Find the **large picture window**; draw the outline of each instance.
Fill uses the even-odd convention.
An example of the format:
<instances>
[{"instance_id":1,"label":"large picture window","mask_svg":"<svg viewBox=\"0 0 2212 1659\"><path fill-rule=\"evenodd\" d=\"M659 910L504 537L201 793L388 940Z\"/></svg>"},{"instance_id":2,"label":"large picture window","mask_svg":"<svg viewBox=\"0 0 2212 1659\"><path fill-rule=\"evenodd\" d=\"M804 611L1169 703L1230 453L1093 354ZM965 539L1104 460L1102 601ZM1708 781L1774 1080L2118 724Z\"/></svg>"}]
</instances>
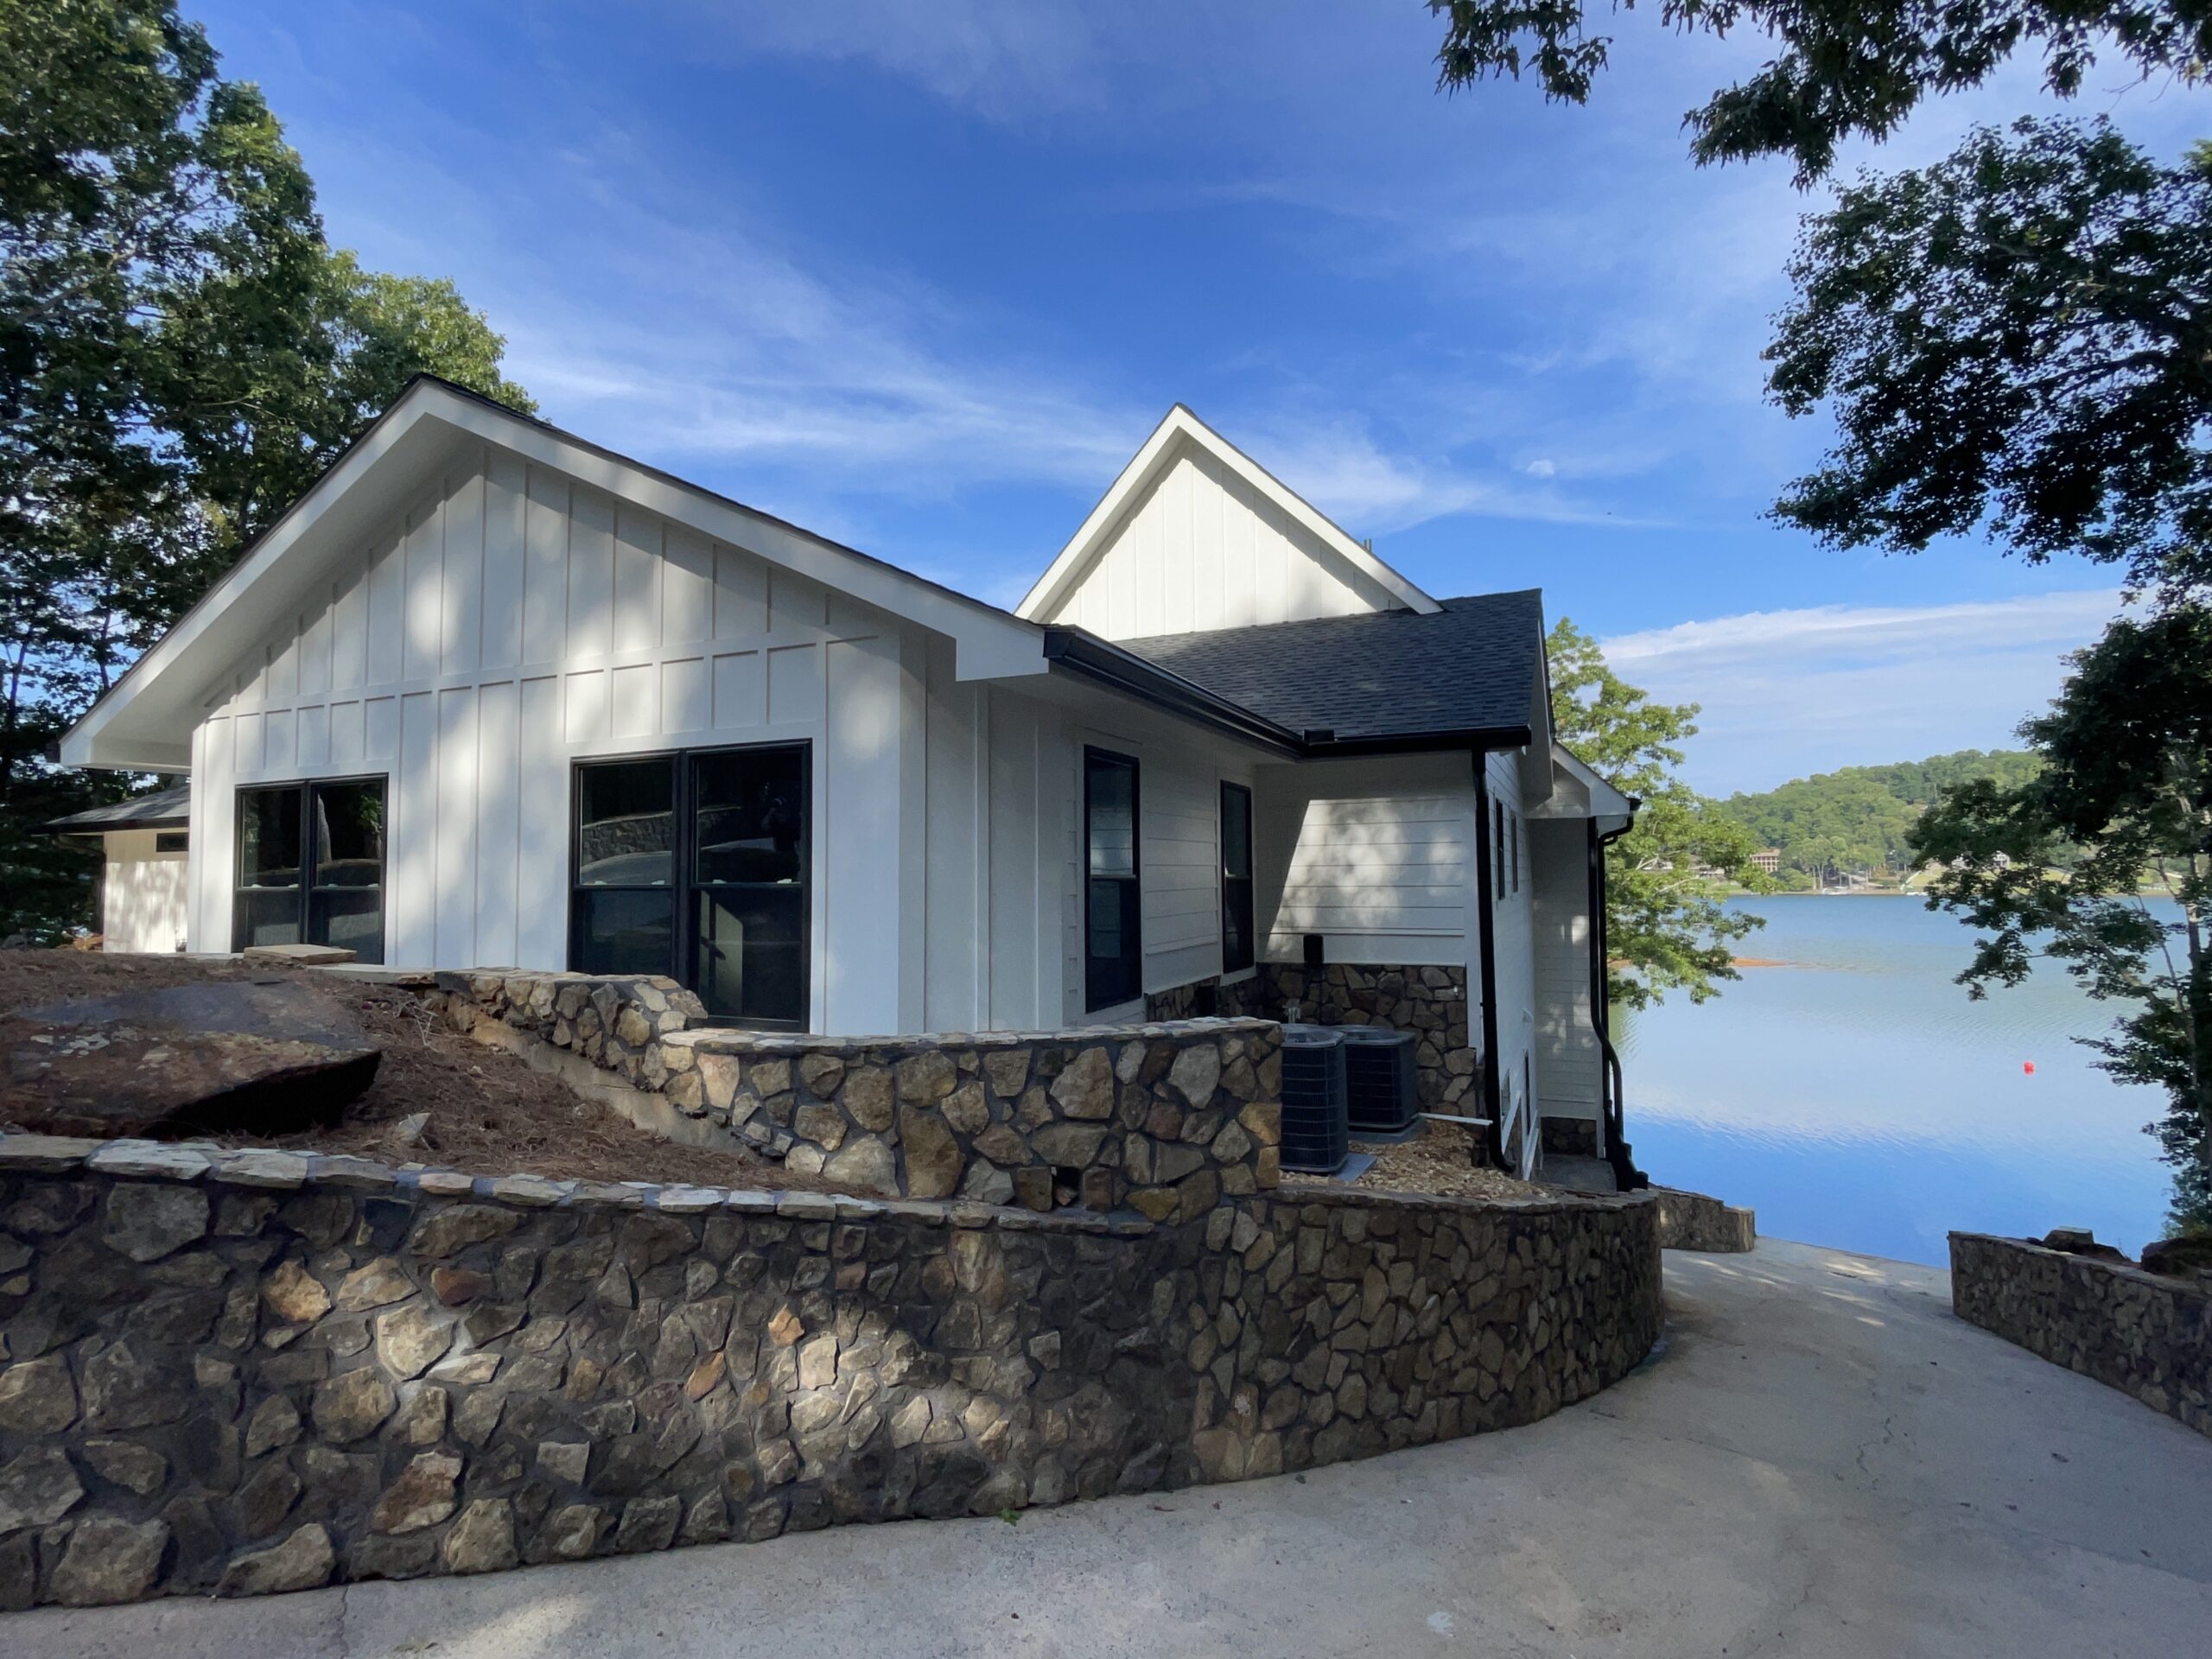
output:
<instances>
[{"instance_id":1,"label":"large picture window","mask_svg":"<svg viewBox=\"0 0 2212 1659\"><path fill-rule=\"evenodd\" d=\"M1224 781L1220 787L1222 914L1222 972L1231 973L1251 968L1255 961L1252 829L1252 795L1249 788Z\"/></svg>"},{"instance_id":2,"label":"large picture window","mask_svg":"<svg viewBox=\"0 0 2212 1659\"><path fill-rule=\"evenodd\" d=\"M1086 1007L1095 1011L1130 1001L1141 995L1141 951L1138 844L1138 775L1135 760L1102 750L1085 748L1084 805L1087 868L1084 900Z\"/></svg>"},{"instance_id":3,"label":"large picture window","mask_svg":"<svg viewBox=\"0 0 2212 1659\"><path fill-rule=\"evenodd\" d=\"M385 954L385 781L378 777L244 788L238 792L238 870L234 893L233 948L304 942L348 949L362 962L382 963Z\"/></svg>"},{"instance_id":4,"label":"large picture window","mask_svg":"<svg viewBox=\"0 0 2212 1659\"><path fill-rule=\"evenodd\" d=\"M712 1015L763 1028L804 1030L808 1020L810 868L809 751L804 745L783 745L582 763L576 769L575 878L572 898L570 961L581 972L665 974L694 989Z\"/></svg>"}]
</instances>

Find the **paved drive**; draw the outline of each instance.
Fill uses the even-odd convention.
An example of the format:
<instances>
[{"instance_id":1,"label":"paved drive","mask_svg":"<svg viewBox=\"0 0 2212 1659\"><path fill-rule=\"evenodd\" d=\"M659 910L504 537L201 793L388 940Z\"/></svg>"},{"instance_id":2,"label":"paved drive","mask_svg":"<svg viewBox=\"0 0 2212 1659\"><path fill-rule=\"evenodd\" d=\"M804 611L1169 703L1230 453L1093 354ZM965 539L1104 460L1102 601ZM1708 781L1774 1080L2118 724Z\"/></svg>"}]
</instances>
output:
<instances>
[{"instance_id":1,"label":"paved drive","mask_svg":"<svg viewBox=\"0 0 2212 1659\"><path fill-rule=\"evenodd\" d=\"M870 1527L626 1560L223 1604L171 1600L127 1608L0 1617L0 1651L11 1658L261 1659L292 1655L504 1659L555 1653L657 1659L1212 1655L1748 1656L1991 1656L1995 1659L2212 1654L2212 1440L1953 1319L1942 1273L1772 1241L1750 1256L1668 1256L1670 1325L1664 1352L1612 1390L1535 1427L1264 1482L1029 1512L1014 1527L995 1520Z\"/></svg>"}]
</instances>

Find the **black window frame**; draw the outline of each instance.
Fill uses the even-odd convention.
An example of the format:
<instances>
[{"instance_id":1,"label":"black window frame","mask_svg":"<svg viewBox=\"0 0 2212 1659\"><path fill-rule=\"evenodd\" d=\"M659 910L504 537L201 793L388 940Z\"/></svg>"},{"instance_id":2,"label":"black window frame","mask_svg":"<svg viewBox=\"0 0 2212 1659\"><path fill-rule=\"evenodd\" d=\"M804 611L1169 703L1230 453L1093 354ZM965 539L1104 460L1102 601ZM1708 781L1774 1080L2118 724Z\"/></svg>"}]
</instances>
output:
<instances>
[{"instance_id":1,"label":"black window frame","mask_svg":"<svg viewBox=\"0 0 2212 1659\"><path fill-rule=\"evenodd\" d=\"M1093 1013L1139 1000L1143 996L1141 848L1141 785L1140 764L1136 757L1087 744L1083 750L1083 804L1081 855L1081 886L1084 920L1084 963L1085 1012ZM1130 869L1128 876L1098 876L1090 868L1093 762L1126 767L1129 774ZM1092 887L1099 880L1126 884L1128 890L1121 903L1124 949L1116 958L1099 958L1092 950ZM1115 961L1126 978L1119 995L1102 993L1095 963L1103 960Z\"/></svg>"},{"instance_id":2,"label":"black window frame","mask_svg":"<svg viewBox=\"0 0 2212 1659\"><path fill-rule=\"evenodd\" d=\"M1255 868L1253 791L1250 786L1224 779L1219 783L1218 816L1222 915L1221 942L1221 972L1224 975L1249 970L1256 965L1256 945L1254 893ZM1245 874L1240 878L1230 874L1228 803L1232 793L1243 798ZM1241 960L1232 960L1231 940L1238 934L1235 925L1241 920L1243 952Z\"/></svg>"},{"instance_id":3,"label":"black window frame","mask_svg":"<svg viewBox=\"0 0 2212 1659\"><path fill-rule=\"evenodd\" d=\"M238 785L234 787L233 842L231 858L232 900L232 949L244 950L244 895L249 890L244 881L245 804L248 796L295 791L300 804L298 905L295 929L298 944L327 944L327 939L311 938L315 915L315 895L320 891L365 891L359 885L333 888L315 880L318 866L315 798L324 790L372 785L378 787L386 813L379 837L375 890L378 895L378 925L373 956L352 944L358 961L382 965L388 958L391 918L389 875L391 791L389 773L363 773ZM282 888L259 888L262 893L280 892Z\"/></svg>"},{"instance_id":4,"label":"black window frame","mask_svg":"<svg viewBox=\"0 0 2212 1659\"><path fill-rule=\"evenodd\" d=\"M803 739L578 756L572 759L569 808L569 872L566 957L572 971L577 971L582 933L582 895L588 893L666 891L672 912L669 963L659 971L696 992L692 971L698 945L697 895L703 891L783 884L699 881L696 878L694 761L723 754L796 751L805 809L800 836L801 887L798 963L804 1012L794 1020L753 1018L709 1012L709 1023L729 1028L804 1034L812 1030L814 1002L812 931L817 881L814 744ZM593 766L646 764L664 762L671 772L671 834L669 881L665 888L582 882L583 773Z\"/></svg>"},{"instance_id":5,"label":"black window frame","mask_svg":"<svg viewBox=\"0 0 2212 1659\"><path fill-rule=\"evenodd\" d=\"M1522 859L1521 817L1517 812L1509 816L1510 839L1510 861L1511 890L1516 894L1520 890L1522 880Z\"/></svg>"},{"instance_id":6,"label":"black window frame","mask_svg":"<svg viewBox=\"0 0 2212 1659\"><path fill-rule=\"evenodd\" d=\"M157 855L177 854L189 854L189 833L185 830L156 830L155 836L154 852Z\"/></svg>"}]
</instances>

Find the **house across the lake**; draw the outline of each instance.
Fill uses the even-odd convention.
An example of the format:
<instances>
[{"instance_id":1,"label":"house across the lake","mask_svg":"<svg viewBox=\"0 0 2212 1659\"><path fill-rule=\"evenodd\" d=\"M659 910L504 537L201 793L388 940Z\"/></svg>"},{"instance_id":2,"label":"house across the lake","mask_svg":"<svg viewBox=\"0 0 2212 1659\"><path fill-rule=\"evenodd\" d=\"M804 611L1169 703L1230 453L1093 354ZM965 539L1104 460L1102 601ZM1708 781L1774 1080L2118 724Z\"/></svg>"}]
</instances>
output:
<instances>
[{"instance_id":1,"label":"house across the lake","mask_svg":"<svg viewBox=\"0 0 2212 1659\"><path fill-rule=\"evenodd\" d=\"M1179 405L1161 423L1014 612L983 603L438 381L418 379L63 740L66 764L190 775L188 850L168 860L189 950L328 942L389 964L669 973L733 1023L837 1033L1033 1029L1238 1011L1415 1030L1426 1109L1490 1122L1498 1151L1525 1168L1539 1135L1573 1150L1618 1153L1618 1079L1603 1029L1604 942L1592 922L1607 843L1635 806L1552 739L1540 593L1433 599ZM127 948L173 949L165 938L117 930ZM178 834L120 820L111 837Z\"/></svg>"}]
</instances>

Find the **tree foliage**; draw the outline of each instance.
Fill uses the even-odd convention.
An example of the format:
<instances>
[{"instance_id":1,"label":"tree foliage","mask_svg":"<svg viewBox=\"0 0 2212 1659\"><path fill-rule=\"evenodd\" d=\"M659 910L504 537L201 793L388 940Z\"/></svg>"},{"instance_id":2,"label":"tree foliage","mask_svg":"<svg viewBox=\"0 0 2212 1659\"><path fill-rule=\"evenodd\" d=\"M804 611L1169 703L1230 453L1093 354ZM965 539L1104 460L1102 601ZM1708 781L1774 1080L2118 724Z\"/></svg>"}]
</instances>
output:
<instances>
[{"instance_id":1,"label":"tree foliage","mask_svg":"<svg viewBox=\"0 0 2212 1659\"><path fill-rule=\"evenodd\" d=\"M1632 829L1608 851L1606 898L1612 999L1640 1007L1679 988L1698 1002L1717 994L1718 982L1737 977L1732 946L1764 922L1724 904L1714 880L1698 874L1703 868L1755 886L1761 878L1750 861L1757 843L1680 778L1683 741L1695 734L1696 704L1660 704L1611 672L1595 641L1562 617L1548 639L1554 734L1577 756L1640 804Z\"/></svg>"},{"instance_id":2,"label":"tree foliage","mask_svg":"<svg viewBox=\"0 0 2212 1659\"><path fill-rule=\"evenodd\" d=\"M0 0L0 932L49 936L86 916L88 861L39 831L47 819L120 794L121 780L56 772L41 753L314 478L354 432L417 372L433 372L527 409L527 398L499 372L501 340L448 283L371 273L325 242L310 181L256 86L220 78L216 52L168 0Z\"/></svg>"},{"instance_id":3,"label":"tree foliage","mask_svg":"<svg viewBox=\"0 0 2212 1659\"><path fill-rule=\"evenodd\" d=\"M1789 269L1797 292L1769 349L1770 394L1794 416L1828 406L1840 435L1821 469L1790 486L1775 512L1837 546L1916 551L1940 536L1983 531L2031 563L2072 552L2119 566L2135 588L2202 592L2212 575L2212 151L2172 168L2157 164L2106 124L2043 120L1975 132L1950 157L1929 168L1859 181L1808 224Z\"/></svg>"},{"instance_id":4,"label":"tree foliage","mask_svg":"<svg viewBox=\"0 0 2212 1659\"><path fill-rule=\"evenodd\" d=\"M2167 1116L2152 1128L2177 1173L2176 1221L2212 1229L2212 942L2205 930L2212 916L2212 609L2176 604L2146 618L2118 620L2095 645L2073 658L2073 671L2050 711L2021 728L2044 767L2032 779L2009 786L1987 779L1949 789L1914 829L1915 849L1948 866L1931 888L1930 905L1955 911L1985 932L1961 981L1978 997L1992 984L2018 984L2039 957L2059 963L2094 997L2129 1006L2110 1036L2084 1039L2113 1076L2165 1090ZM2146 871L2180 912L2171 918L2149 906L2139 887ZM2069 871L2054 869L2060 847L2075 849Z\"/></svg>"},{"instance_id":5,"label":"tree foliage","mask_svg":"<svg viewBox=\"0 0 2212 1659\"><path fill-rule=\"evenodd\" d=\"M1916 862L1910 836L1922 811L1945 789L1972 779L1990 779L2008 785L2024 782L2039 769L2040 760L2029 752L1967 750L1913 762L1844 768L1791 781L1769 791L1732 794L1717 810L1742 826L1758 845L1778 849L1782 870L1811 879L1850 870L1904 874Z\"/></svg>"},{"instance_id":6,"label":"tree foliage","mask_svg":"<svg viewBox=\"0 0 2212 1659\"><path fill-rule=\"evenodd\" d=\"M1744 82L1721 88L1684 118L1699 164L1777 155L1792 157L1802 185L1827 174L1846 137L1885 137L1927 97L1978 86L2018 54L2039 54L2046 90L2069 98L2101 60L2142 75L2196 79L2212 51L2212 12L2150 0L1660 0L1659 21L1675 32L1725 37L1740 29L1775 41L1775 55ZM1448 89L1532 71L1548 99L1586 103L1613 42L1583 0L1427 0L1447 28L1437 55L1440 85ZM1634 0L1614 0L1613 13L1634 10Z\"/></svg>"}]
</instances>

